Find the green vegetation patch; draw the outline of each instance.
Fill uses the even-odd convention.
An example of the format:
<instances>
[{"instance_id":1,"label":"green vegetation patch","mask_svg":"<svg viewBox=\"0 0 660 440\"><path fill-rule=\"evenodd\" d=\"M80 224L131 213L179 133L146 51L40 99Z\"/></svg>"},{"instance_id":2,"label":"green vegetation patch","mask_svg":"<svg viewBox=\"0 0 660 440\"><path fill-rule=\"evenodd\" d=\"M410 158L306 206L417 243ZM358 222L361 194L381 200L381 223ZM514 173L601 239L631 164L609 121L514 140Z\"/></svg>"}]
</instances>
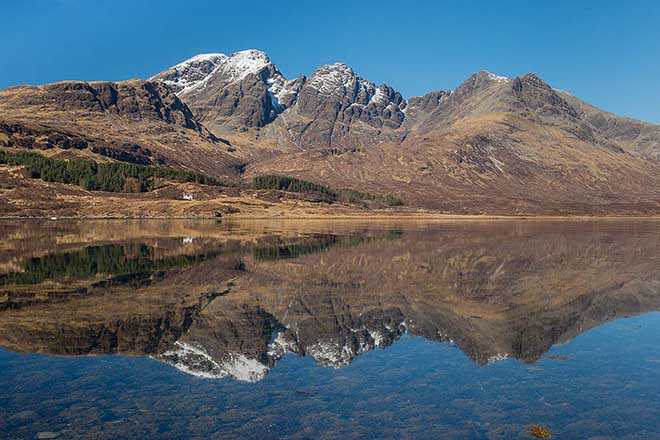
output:
<instances>
[{"instance_id":1,"label":"green vegetation patch","mask_svg":"<svg viewBox=\"0 0 660 440\"><path fill-rule=\"evenodd\" d=\"M205 185L222 186L235 186L236 184L220 180L203 174L185 170L179 170L171 168L146 166L117 162L103 163L82 159L59 160L50 158L34 152L12 152L0 149L0 164L20 165L24 166L29 177L51 182L77 185L87 190L93 190L113 192L146 192L154 189L154 177L181 182L192 182Z\"/></svg>"},{"instance_id":2,"label":"green vegetation patch","mask_svg":"<svg viewBox=\"0 0 660 440\"><path fill-rule=\"evenodd\" d=\"M260 175L253 178L253 186L257 189L270 189L304 193L306 192L320 193L328 196L333 200L340 200L354 203L360 201L369 200L382 202L389 206L399 206L403 204L401 200L390 195L381 196L351 189L334 189L324 185L308 181L287 176L275 175Z\"/></svg>"},{"instance_id":3,"label":"green vegetation patch","mask_svg":"<svg viewBox=\"0 0 660 440\"><path fill-rule=\"evenodd\" d=\"M105 245L86 247L74 252L58 253L29 259L24 265L22 272L9 273L0 276L0 285L27 285L38 284L46 280L71 278L72 279L85 279L99 275L114 275L149 272L193 265L202 262L219 255L221 252L195 255L181 255L157 259L154 255L154 248L143 244L128 244L124 245Z\"/></svg>"},{"instance_id":4,"label":"green vegetation patch","mask_svg":"<svg viewBox=\"0 0 660 440\"><path fill-rule=\"evenodd\" d=\"M67 160L55 159L33 152L14 152L0 149L0 164L19 165L24 166L29 177L46 181L75 185L91 191L122 192L130 193L147 192L154 189L156 178L180 182L187 182L213 186L234 187L239 184L218 179L196 172L165 167L146 166L120 162L98 163L92 160L74 158ZM370 200L380 202L390 206L399 206L403 204L401 200L390 195L376 195L352 189L334 189L324 185L292 177L275 175L260 175L253 178L252 186L256 189L271 189L291 192L320 194L332 201L341 201L353 203Z\"/></svg>"},{"instance_id":5,"label":"green vegetation patch","mask_svg":"<svg viewBox=\"0 0 660 440\"><path fill-rule=\"evenodd\" d=\"M399 239L403 233L399 230L391 230L376 236L357 235L353 236L348 236L326 235L314 237L313 240L301 243L293 243L280 246L262 247L254 248L253 253L254 260L265 261L272 261L286 259L297 258L305 255L328 251L332 246L345 247L353 247L370 241L383 239L388 240Z\"/></svg>"}]
</instances>

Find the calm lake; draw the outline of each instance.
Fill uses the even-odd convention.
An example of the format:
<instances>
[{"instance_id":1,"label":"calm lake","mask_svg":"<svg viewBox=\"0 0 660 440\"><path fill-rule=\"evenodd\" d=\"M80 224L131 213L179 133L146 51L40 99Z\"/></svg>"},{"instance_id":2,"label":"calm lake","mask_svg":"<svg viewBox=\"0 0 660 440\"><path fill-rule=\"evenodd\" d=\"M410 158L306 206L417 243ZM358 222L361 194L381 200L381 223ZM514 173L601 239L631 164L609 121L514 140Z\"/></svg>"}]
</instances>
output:
<instances>
[{"instance_id":1,"label":"calm lake","mask_svg":"<svg viewBox=\"0 0 660 440\"><path fill-rule=\"evenodd\" d=\"M15 439L525 439L548 434L557 439L658 439L660 430L660 221L464 221L460 222L260 221L108 221L0 221L0 438Z\"/></svg>"}]
</instances>

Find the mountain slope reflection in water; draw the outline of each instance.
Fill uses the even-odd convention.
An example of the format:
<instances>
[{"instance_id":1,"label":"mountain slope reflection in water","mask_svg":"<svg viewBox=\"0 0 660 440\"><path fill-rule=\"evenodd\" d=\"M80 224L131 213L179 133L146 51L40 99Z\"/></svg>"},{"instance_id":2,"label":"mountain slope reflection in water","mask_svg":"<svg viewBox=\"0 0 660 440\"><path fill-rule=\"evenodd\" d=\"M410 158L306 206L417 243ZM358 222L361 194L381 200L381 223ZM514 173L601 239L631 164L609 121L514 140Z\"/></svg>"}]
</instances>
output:
<instances>
[{"instance_id":1,"label":"mountain slope reflection in water","mask_svg":"<svg viewBox=\"0 0 660 440\"><path fill-rule=\"evenodd\" d=\"M318 365L337 368L348 366L357 355L393 344L406 334L457 346L477 364L487 364L510 357L534 364L552 345L564 342L595 326L619 317L660 310L659 269L660 230L655 223L542 223L352 224L327 225L314 223L270 229L252 225L187 224L179 229L133 227L111 222L94 226L98 240L81 248L59 250L77 241L74 236L89 236L90 224L78 223L62 226L63 245L25 251L18 245L40 229L8 225L17 241L9 241L5 266L13 269L0 276L0 345L13 351L71 355L110 354L148 355L190 374L208 378L232 377L244 381L259 381L288 353L311 357Z\"/></svg>"},{"instance_id":2,"label":"mountain slope reflection in water","mask_svg":"<svg viewBox=\"0 0 660 440\"><path fill-rule=\"evenodd\" d=\"M301 222L108 221L6 222L0 227L0 361L0 438L34 438L45 431L66 439L220 438L225 439L380 438L527 439L530 424L550 429L555 439L660 439L660 347L657 343L660 321L660 309L660 224L653 222L472 222L446 223L386 222Z\"/></svg>"}]
</instances>

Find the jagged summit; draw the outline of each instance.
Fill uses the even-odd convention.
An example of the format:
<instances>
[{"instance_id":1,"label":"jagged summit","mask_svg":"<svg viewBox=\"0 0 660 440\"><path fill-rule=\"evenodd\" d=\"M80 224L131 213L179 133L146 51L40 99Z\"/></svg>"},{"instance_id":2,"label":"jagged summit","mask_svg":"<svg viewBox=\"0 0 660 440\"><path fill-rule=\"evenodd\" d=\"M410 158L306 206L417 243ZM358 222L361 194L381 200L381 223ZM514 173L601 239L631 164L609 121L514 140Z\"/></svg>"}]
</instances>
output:
<instances>
[{"instance_id":1,"label":"jagged summit","mask_svg":"<svg viewBox=\"0 0 660 440\"><path fill-rule=\"evenodd\" d=\"M308 80L307 86L318 90L320 94L329 95L336 93L340 93L344 90L350 87L352 82L356 79L356 75L351 67L342 63L337 63L319 66Z\"/></svg>"},{"instance_id":2,"label":"jagged summit","mask_svg":"<svg viewBox=\"0 0 660 440\"><path fill-rule=\"evenodd\" d=\"M501 76L488 71L483 71L483 73L485 73L489 79L494 81L501 82L507 82L511 80L511 78L505 76Z\"/></svg>"},{"instance_id":3,"label":"jagged summit","mask_svg":"<svg viewBox=\"0 0 660 440\"><path fill-rule=\"evenodd\" d=\"M204 123L215 132L224 133L238 129L263 127L275 121L280 114L286 113L285 121L278 123L273 136L281 137L281 132L285 132L291 143L303 149L319 146L328 146L350 141L362 146L376 142L381 131L399 129L405 117L403 111L407 104L399 92L385 84L377 85L357 75L351 67L344 63L337 63L320 66L309 78L301 76L292 80L286 79L263 51L251 49L229 55L217 54L198 55L156 75L152 79L161 80L173 87L180 98L188 104ZM313 123L316 118L324 119L326 114L332 124L319 120L320 124Z\"/></svg>"},{"instance_id":4,"label":"jagged summit","mask_svg":"<svg viewBox=\"0 0 660 440\"><path fill-rule=\"evenodd\" d=\"M273 73L280 74L272 64L267 54L260 50L250 49L227 55L220 53L202 54L196 55L154 76L150 79L163 81L174 89L177 94L181 96L198 91L212 78L220 77L227 82L235 82L240 81L250 74L258 74L263 69L272 67Z\"/></svg>"},{"instance_id":5,"label":"jagged summit","mask_svg":"<svg viewBox=\"0 0 660 440\"><path fill-rule=\"evenodd\" d=\"M272 64L267 54L261 51L254 49L237 52L229 56L222 60L216 70L212 74L222 74L227 81L234 82L243 80L247 76L251 74L257 74L263 69L270 67L275 71L273 73L280 74Z\"/></svg>"},{"instance_id":6,"label":"jagged summit","mask_svg":"<svg viewBox=\"0 0 660 440\"><path fill-rule=\"evenodd\" d=\"M349 93L352 105L368 105L372 103L385 103L386 105L390 103L398 107L405 108L405 101L402 96L401 99L395 99L391 92L398 93L385 84L378 86L372 82L356 75L353 69L349 66L343 63L335 63L326 65L320 66L309 79L306 85L317 90L320 95L330 96L331 95L345 95Z\"/></svg>"},{"instance_id":7,"label":"jagged summit","mask_svg":"<svg viewBox=\"0 0 660 440\"><path fill-rule=\"evenodd\" d=\"M153 77L168 84L202 122L218 135L227 135L238 130L265 129L259 136L281 147L305 150L328 147L356 148L405 139L411 130L423 133L440 129L458 120L483 117L490 114L506 114L552 126L561 127L570 134L586 141L615 148L609 140L620 140L649 156L656 156L656 130L636 125L629 133L605 128L606 139L599 139L593 126L604 127L600 120L585 114L583 105L554 89L536 74L529 73L516 77L507 77L485 70L477 71L452 91L435 91L423 96L404 99L401 93L386 84L378 85L358 75L352 67L342 62L320 65L308 79L302 75L292 80L286 79L263 51L251 49L230 54L204 54L195 56Z\"/></svg>"},{"instance_id":8,"label":"jagged summit","mask_svg":"<svg viewBox=\"0 0 660 440\"><path fill-rule=\"evenodd\" d=\"M243 127L260 127L270 122L294 100L302 84L300 79L287 81L265 52L255 49L249 49L226 55L220 53L198 55L153 76L152 79L160 80L173 87L178 96L191 107L204 123L217 132Z\"/></svg>"}]
</instances>

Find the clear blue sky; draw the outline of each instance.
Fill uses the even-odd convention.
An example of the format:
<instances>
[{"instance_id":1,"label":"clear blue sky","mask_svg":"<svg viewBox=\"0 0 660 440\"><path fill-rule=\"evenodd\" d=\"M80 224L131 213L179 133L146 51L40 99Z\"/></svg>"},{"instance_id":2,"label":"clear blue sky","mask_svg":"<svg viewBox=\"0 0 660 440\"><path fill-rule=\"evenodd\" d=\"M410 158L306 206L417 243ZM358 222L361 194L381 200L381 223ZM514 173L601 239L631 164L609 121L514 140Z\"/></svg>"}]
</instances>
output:
<instances>
[{"instance_id":1,"label":"clear blue sky","mask_svg":"<svg viewBox=\"0 0 660 440\"><path fill-rule=\"evenodd\" d=\"M320 64L341 61L353 66L357 73L377 83L387 82L408 97L440 89L452 89L474 72L483 69L511 77L533 71L557 88L565 89L600 107L616 113L660 123L660 0L621 1L607 0L533 0L451 1L327 0L323 2L239 0L229 2L205 0L2 0L0 36L0 88L21 84L37 84L66 79L115 80L148 76L197 53L230 52L254 47L266 51L287 77L310 73Z\"/></svg>"}]
</instances>

